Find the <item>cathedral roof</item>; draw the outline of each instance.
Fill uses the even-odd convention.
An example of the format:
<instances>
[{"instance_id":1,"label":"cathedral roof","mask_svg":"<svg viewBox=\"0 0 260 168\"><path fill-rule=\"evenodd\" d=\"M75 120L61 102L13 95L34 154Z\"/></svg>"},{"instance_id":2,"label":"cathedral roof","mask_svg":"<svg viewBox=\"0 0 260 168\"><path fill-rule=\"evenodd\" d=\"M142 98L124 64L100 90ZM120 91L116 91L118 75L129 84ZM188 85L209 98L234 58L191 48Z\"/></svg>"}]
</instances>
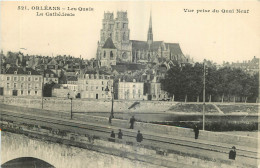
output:
<instances>
[{"instance_id":1,"label":"cathedral roof","mask_svg":"<svg viewBox=\"0 0 260 168\"><path fill-rule=\"evenodd\" d=\"M106 41L102 48L111 49L116 49L116 48L110 36Z\"/></svg>"},{"instance_id":2,"label":"cathedral roof","mask_svg":"<svg viewBox=\"0 0 260 168\"><path fill-rule=\"evenodd\" d=\"M179 43L165 43L166 47L168 48L169 45L170 52L174 55L183 55L182 51L180 47Z\"/></svg>"},{"instance_id":3,"label":"cathedral roof","mask_svg":"<svg viewBox=\"0 0 260 168\"><path fill-rule=\"evenodd\" d=\"M149 47L147 42L146 41L142 41L132 40L131 39L132 45L133 50L148 50L148 46Z\"/></svg>"}]
</instances>

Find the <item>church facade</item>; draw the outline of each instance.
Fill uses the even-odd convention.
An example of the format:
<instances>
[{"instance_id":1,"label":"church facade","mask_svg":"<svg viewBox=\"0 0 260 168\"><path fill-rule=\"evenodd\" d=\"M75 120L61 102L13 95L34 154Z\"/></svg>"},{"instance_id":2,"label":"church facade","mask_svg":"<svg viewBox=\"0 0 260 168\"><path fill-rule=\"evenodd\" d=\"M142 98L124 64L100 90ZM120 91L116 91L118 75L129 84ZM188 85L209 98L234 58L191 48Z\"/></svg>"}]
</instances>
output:
<instances>
[{"instance_id":1,"label":"church facade","mask_svg":"<svg viewBox=\"0 0 260 168\"><path fill-rule=\"evenodd\" d=\"M98 45L96 57L99 63L99 67L109 67L118 63L159 63L165 61L170 61L174 60L180 63L187 62L189 61L183 54L179 44L177 43L166 43L163 41L153 41L152 19L151 15L150 17L149 26L147 36L147 41L130 40L130 29L128 28L129 22L127 16L127 12L123 11L118 11L115 19L114 13L108 12L104 12L104 17L102 21L102 28L100 31L100 40L98 43Z\"/></svg>"}]
</instances>

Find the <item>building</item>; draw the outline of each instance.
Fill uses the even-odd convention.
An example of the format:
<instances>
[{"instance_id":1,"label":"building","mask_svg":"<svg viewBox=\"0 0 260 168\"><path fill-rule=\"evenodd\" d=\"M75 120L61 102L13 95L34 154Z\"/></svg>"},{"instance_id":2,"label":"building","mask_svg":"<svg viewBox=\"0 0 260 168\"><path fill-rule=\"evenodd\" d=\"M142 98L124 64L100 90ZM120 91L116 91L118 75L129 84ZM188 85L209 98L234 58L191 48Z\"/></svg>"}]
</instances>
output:
<instances>
[{"instance_id":1,"label":"building","mask_svg":"<svg viewBox=\"0 0 260 168\"><path fill-rule=\"evenodd\" d=\"M99 66L106 66L115 65L119 62L122 63L126 62L131 63L144 63L153 62L158 63L159 58L163 58L166 60L175 60L180 63L189 61L189 59L184 56L180 47L179 43L166 43L163 41L153 41L152 21L152 17L150 16L149 28L147 35L147 41L130 40L130 29L128 28L129 22L127 16L127 12L122 11L118 11L115 19L114 14L110 12L104 12L104 18L102 21L102 28L100 31L100 40L98 43L98 45L96 57L99 62Z\"/></svg>"},{"instance_id":2,"label":"building","mask_svg":"<svg viewBox=\"0 0 260 168\"><path fill-rule=\"evenodd\" d=\"M110 74L107 73L102 71L88 71L78 77L78 90L81 98L100 99L104 99L111 98L111 92L113 84L113 78L112 80Z\"/></svg>"},{"instance_id":3,"label":"building","mask_svg":"<svg viewBox=\"0 0 260 168\"><path fill-rule=\"evenodd\" d=\"M47 84L45 83L49 84L53 82L56 83L58 83L58 75L51 70L50 69L46 69L45 71L44 69L44 84Z\"/></svg>"},{"instance_id":4,"label":"building","mask_svg":"<svg viewBox=\"0 0 260 168\"><path fill-rule=\"evenodd\" d=\"M136 82L136 81L134 78L133 81L125 81L124 79L122 82L120 78L117 85L117 95L118 99L129 100L143 100L147 98L143 95L144 93L144 83L142 82Z\"/></svg>"},{"instance_id":5,"label":"building","mask_svg":"<svg viewBox=\"0 0 260 168\"><path fill-rule=\"evenodd\" d=\"M146 73L143 74L142 77L141 81L144 82L144 95L146 95L148 101L149 100L168 100L168 94L167 92L162 90L161 87L160 79L164 77L162 77L161 78L160 73L158 73L158 70L147 70Z\"/></svg>"},{"instance_id":6,"label":"building","mask_svg":"<svg viewBox=\"0 0 260 168\"><path fill-rule=\"evenodd\" d=\"M68 93L71 95L69 96L75 98L75 96L73 92L67 87L59 84L55 84L52 88L52 97L66 98L68 97Z\"/></svg>"},{"instance_id":7,"label":"building","mask_svg":"<svg viewBox=\"0 0 260 168\"><path fill-rule=\"evenodd\" d=\"M68 76L67 79L67 84L63 84L61 85L65 88L68 88L70 92L70 95L74 95L78 98L80 98L80 95L78 91L78 77L76 76Z\"/></svg>"},{"instance_id":8,"label":"building","mask_svg":"<svg viewBox=\"0 0 260 168\"><path fill-rule=\"evenodd\" d=\"M4 58L3 50L1 50L0 57L0 74L4 73L3 72L3 56Z\"/></svg>"},{"instance_id":9,"label":"building","mask_svg":"<svg viewBox=\"0 0 260 168\"><path fill-rule=\"evenodd\" d=\"M0 95L9 96L32 96L41 97L42 95L42 84L43 80L42 75L41 75L36 71L31 68L20 68L10 67L6 72L5 74L0 74Z\"/></svg>"},{"instance_id":10,"label":"building","mask_svg":"<svg viewBox=\"0 0 260 168\"><path fill-rule=\"evenodd\" d=\"M234 63L233 61L231 64L228 62L223 62L223 65L221 66L225 66L233 68L237 68L241 69L246 72L252 75L255 74L259 72L259 57L258 59L255 55L252 60L251 60L240 62Z\"/></svg>"}]
</instances>

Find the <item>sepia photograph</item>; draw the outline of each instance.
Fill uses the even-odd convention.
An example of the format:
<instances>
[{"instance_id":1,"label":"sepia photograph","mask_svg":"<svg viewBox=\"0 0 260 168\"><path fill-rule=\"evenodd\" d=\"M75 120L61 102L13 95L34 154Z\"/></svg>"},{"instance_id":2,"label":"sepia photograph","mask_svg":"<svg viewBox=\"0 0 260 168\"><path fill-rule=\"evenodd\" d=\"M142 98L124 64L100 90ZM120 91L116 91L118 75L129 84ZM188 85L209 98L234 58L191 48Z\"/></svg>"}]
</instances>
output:
<instances>
[{"instance_id":1,"label":"sepia photograph","mask_svg":"<svg viewBox=\"0 0 260 168\"><path fill-rule=\"evenodd\" d=\"M260 0L245 1L144 1L0 1L0 146L0 168L192 168L260 168L259 103L260 14Z\"/></svg>"}]
</instances>

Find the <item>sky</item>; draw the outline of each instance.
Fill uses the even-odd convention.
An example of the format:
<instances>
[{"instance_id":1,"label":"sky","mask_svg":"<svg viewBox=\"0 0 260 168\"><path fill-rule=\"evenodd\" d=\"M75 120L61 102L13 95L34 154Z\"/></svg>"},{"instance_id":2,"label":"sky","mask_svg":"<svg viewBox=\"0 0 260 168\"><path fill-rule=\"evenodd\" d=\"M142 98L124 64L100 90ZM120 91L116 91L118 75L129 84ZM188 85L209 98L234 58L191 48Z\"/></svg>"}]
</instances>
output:
<instances>
[{"instance_id":1,"label":"sky","mask_svg":"<svg viewBox=\"0 0 260 168\"><path fill-rule=\"evenodd\" d=\"M105 11L113 12L116 18L116 11L127 11L129 23L130 35L130 40L141 40L146 41L149 22L150 13L152 13L152 20L154 41L161 41L173 43L179 43L182 50L185 55L189 55L196 61L201 61L205 59L211 60L217 63L222 63L223 61L234 62L247 60L251 60L254 56L260 58L260 8L259 1L220 2L189 2L167 1L163 2L157 1L137 1L129 2L125 1L103 2L81 2L83 1L73 2L60 1L52 2L33 2L25 1L13 2L1 1L0 32L0 47L5 53L8 51L20 51L26 54L45 55L53 56L60 55L71 55L88 59L96 57L97 43L100 38L100 30L102 26L102 21ZM37 6L47 6L52 7L66 8L58 12L74 13L76 16L45 16L46 12L56 12L54 11L32 10ZM79 8L89 8L90 6L94 11L78 11ZM249 13L236 13L236 9L249 10ZM26 6L26 10L18 10L19 6ZM68 7L77 9L77 11L68 11ZM224 10L234 11L234 13L223 13ZM43 13L43 16L36 16L36 12ZM184 9L195 10L192 12L185 12ZM220 11L217 13L212 12L215 9ZM203 10L204 12L197 13L197 10ZM205 10L211 11L207 13Z\"/></svg>"}]
</instances>

